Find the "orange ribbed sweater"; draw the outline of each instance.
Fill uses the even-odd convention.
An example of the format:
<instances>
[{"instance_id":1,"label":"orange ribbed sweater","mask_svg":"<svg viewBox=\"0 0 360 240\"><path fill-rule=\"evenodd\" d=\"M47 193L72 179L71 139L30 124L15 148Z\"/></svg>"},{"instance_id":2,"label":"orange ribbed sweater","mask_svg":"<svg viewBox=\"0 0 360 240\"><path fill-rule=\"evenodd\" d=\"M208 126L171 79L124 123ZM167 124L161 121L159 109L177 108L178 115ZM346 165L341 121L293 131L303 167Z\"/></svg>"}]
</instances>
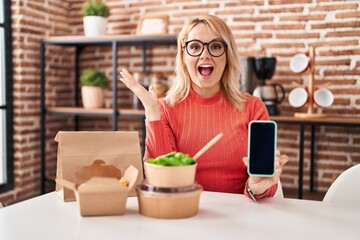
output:
<instances>
[{"instance_id":1,"label":"orange ribbed sweater","mask_svg":"<svg viewBox=\"0 0 360 240\"><path fill-rule=\"evenodd\" d=\"M155 121L147 121L146 124L147 133L146 138L146 150L144 158L155 157L174 151L182 152L194 156L205 144L219 133L223 133L223 137L197 160L198 165L196 175L196 181L203 186L204 190L211 191L234 193L244 193L244 189L248 178L246 167L241 159L247 155L248 129L249 122L256 119L267 120L269 117L265 106L259 98L249 96L243 111L235 110L229 101L223 96L221 92L209 98L202 98L191 89L188 97L171 108L164 100L160 101L161 120ZM265 193L262 197L275 194L276 187Z\"/></svg>"}]
</instances>

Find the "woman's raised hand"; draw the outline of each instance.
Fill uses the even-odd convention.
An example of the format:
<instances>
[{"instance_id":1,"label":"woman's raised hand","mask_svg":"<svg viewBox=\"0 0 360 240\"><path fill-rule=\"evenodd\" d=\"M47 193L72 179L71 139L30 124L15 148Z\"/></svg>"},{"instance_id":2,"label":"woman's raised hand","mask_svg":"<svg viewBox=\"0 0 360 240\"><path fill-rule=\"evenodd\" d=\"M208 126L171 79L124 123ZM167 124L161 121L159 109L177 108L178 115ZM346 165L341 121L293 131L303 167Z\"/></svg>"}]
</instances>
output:
<instances>
[{"instance_id":1,"label":"woman's raised hand","mask_svg":"<svg viewBox=\"0 0 360 240\"><path fill-rule=\"evenodd\" d=\"M149 91L144 88L128 71L127 69L122 69L120 72L120 78L119 80L123 82L139 99L142 103L145 109L145 111L146 119L150 121L159 120L160 120L160 115L159 102L153 85L149 86Z\"/></svg>"},{"instance_id":2,"label":"woman's raised hand","mask_svg":"<svg viewBox=\"0 0 360 240\"><path fill-rule=\"evenodd\" d=\"M281 153L278 149L276 152L275 168L275 172L274 176L270 177L263 177L249 176L249 183L247 184L250 184L253 191L259 195L263 193L273 185L277 183L278 183L279 180L283 169L282 167L288 162L288 156L286 155L281 155ZM243 157L243 161L246 166L248 165L248 157Z\"/></svg>"}]
</instances>

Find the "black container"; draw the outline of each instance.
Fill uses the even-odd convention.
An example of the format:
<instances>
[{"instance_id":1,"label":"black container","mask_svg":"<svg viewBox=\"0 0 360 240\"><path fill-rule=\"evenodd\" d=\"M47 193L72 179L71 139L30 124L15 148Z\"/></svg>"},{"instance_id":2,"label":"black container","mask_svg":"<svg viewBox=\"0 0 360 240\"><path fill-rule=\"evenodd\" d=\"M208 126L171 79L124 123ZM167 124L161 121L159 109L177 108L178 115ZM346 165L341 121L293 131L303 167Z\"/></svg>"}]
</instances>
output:
<instances>
[{"instance_id":1,"label":"black container","mask_svg":"<svg viewBox=\"0 0 360 240\"><path fill-rule=\"evenodd\" d=\"M254 70L257 78L264 81L267 79L271 79L275 71L276 65L276 58L274 57L256 57L254 61Z\"/></svg>"},{"instance_id":2,"label":"black container","mask_svg":"<svg viewBox=\"0 0 360 240\"><path fill-rule=\"evenodd\" d=\"M253 57L245 57L241 59L241 64L242 68L241 75L241 90L242 90L251 94L253 94L253 92L260 82L257 78L254 71L255 65L254 67L255 62L255 58Z\"/></svg>"}]
</instances>

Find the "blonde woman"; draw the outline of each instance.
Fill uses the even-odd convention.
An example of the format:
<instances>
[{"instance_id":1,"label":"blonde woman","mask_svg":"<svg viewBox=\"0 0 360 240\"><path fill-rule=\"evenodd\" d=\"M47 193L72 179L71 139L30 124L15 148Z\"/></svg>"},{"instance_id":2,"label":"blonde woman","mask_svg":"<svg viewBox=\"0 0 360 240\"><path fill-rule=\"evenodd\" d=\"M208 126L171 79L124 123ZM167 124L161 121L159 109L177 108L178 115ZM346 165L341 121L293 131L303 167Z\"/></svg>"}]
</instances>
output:
<instances>
[{"instance_id":1,"label":"blonde woman","mask_svg":"<svg viewBox=\"0 0 360 240\"><path fill-rule=\"evenodd\" d=\"M288 157L277 152L275 176L270 178L256 177L249 177L246 170L247 158L248 125L251 120L268 120L269 118L266 107L260 99L241 91L239 86L240 72L240 66L238 53L232 32L223 20L213 15L205 15L189 21L182 29L178 36L177 42L178 50L176 60L176 79L173 83L166 97L162 99L157 99L153 86L148 91L139 84L126 69L122 69L120 80L137 95L144 105L146 117L146 149L144 159L161 155L174 151L186 153L192 156L210 140L219 133L223 133L223 137L211 148L197 160L197 167L196 180L207 191L249 194L248 189L255 195L255 199L274 196L283 165L287 162Z\"/></svg>"}]
</instances>

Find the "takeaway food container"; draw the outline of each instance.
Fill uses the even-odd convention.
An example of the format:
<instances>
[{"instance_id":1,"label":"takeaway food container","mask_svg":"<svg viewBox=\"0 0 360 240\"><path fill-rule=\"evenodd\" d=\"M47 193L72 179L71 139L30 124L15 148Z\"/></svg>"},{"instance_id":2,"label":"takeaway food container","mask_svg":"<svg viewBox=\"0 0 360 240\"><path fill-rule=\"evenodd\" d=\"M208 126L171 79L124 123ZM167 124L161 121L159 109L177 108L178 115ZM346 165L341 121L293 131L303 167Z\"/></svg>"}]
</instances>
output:
<instances>
[{"instance_id":1,"label":"takeaway food container","mask_svg":"<svg viewBox=\"0 0 360 240\"><path fill-rule=\"evenodd\" d=\"M175 219L191 217L198 213L200 196L202 191L202 186L198 184L194 184L184 187L178 187L170 188L158 187L150 184L149 185L145 179L136 189L138 194L139 212L143 215L148 217L164 219Z\"/></svg>"}]
</instances>

